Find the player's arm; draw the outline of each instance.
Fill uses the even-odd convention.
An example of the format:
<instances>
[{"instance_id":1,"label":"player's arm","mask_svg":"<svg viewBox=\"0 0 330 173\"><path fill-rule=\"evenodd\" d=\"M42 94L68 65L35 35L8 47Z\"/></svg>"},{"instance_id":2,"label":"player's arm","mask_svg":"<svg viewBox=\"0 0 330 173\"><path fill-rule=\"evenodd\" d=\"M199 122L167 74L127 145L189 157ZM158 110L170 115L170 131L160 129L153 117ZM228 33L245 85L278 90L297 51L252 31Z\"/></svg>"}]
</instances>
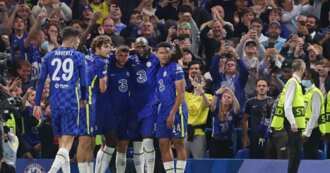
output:
<instances>
[{"instance_id":1,"label":"player's arm","mask_svg":"<svg viewBox=\"0 0 330 173\"><path fill-rule=\"evenodd\" d=\"M84 60L84 55L80 54L82 56L81 59L81 63L78 69L79 71L80 86L81 94L82 92L81 97L81 98L80 102L82 103L81 106L85 106L84 105L86 102L86 94L82 94L85 93L86 93L87 80L86 78L87 78L86 68L86 64Z\"/></svg>"},{"instance_id":2,"label":"player's arm","mask_svg":"<svg viewBox=\"0 0 330 173\"><path fill-rule=\"evenodd\" d=\"M185 89L184 85L184 80L182 79L180 80L175 81L176 93L177 93L176 95L175 102L171 109L169 116L167 120L167 124L168 128L172 128L174 124L175 116L177 112L179 109L180 105L181 105L184 98L184 93Z\"/></svg>"},{"instance_id":3,"label":"player's arm","mask_svg":"<svg viewBox=\"0 0 330 173\"><path fill-rule=\"evenodd\" d=\"M100 69L102 70L99 70L97 75L99 76L99 88L101 93L104 93L106 91L107 87L107 66L105 62L104 64L102 64Z\"/></svg>"},{"instance_id":4,"label":"player's arm","mask_svg":"<svg viewBox=\"0 0 330 173\"><path fill-rule=\"evenodd\" d=\"M48 69L47 64L48 58L47 54L43 61L41 66L41 70L38 83L37 82L36 94L35 101L35 105L33 113L36 118L39 119L41 115L41 107L40 107L42 95L45 82L49 72L48 73Z\"/></svg>"},{"instance_id":5,"label":"player's arm","mask_svg":"<svg viewBox=\"0 0 330 173\"><path fill-rule=\"evenodd\" d=\"M309 137L310 137L314 128L315 127L320 116L321 108L321 103L322 99L320 95L318 95L320 94L315 92L312 97L312 115L309 121L308 122L306 127L303 133L304 136Z\"/></svg>"},{"instance_id":6,"label":"player's arm","mask_svg":"<svg viewBox=\"0 0 330 173\"><path fill-rule=\"evenodd\" d=\"M179 109L180 105L181 105L184 98L185 87L184 74L183 70L181 66L177 65L175 71L175 78L174 76L175 83L176 95L175 102L171 109L170 113L167 119L167 124L168 128L172 128L174 124L175 116L177 112Z\"/></svg>"}]
</instances>

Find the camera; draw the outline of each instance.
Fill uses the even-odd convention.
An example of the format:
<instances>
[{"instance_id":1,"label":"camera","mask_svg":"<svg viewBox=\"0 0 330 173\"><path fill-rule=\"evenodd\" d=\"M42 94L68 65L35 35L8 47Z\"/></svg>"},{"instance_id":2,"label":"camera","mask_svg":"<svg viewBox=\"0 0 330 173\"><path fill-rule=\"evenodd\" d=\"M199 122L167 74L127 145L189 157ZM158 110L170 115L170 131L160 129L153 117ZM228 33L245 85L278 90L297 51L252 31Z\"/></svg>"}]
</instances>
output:
<instances>
[{"instance_id":1,"label":"camera","mask_svg":"<svg viewBox=\"0 0 330 173\"><path fill-rule=\"evenodd\" d=\"M13 97L2 91L0 91L0 106L1 104L0 111L0 120L1 122L5 122L12 117L9 115L12 113L14 113L14 114L20 111L23 104L22 101L22 99L18 97Z\"/></svg>"}]
</instances>

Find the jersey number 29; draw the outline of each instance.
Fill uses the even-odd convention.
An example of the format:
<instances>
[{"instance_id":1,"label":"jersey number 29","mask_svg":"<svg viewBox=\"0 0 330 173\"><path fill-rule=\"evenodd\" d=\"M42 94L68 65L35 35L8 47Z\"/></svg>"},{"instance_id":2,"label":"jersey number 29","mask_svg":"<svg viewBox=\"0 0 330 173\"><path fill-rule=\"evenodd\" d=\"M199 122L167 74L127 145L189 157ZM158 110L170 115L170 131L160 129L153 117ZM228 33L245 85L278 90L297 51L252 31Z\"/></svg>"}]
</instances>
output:
<instances>
[{"instance_id":1,"label":"jersey number 29","mask_svg":"<svg viewBox=\"0 0 330 173\"><path fill-rule=\"evenodd\" d=\"M52 66L56 66L54 72L52 76L52 81L60 81L61 79L65 81L70 81L73 75L74 68L74 64L73 60L69 58L62 60L58 58L56 58L52 60L51 63ZM59 75L60 69L63 72L61 76Z\"/></svg>"}]
</instances>

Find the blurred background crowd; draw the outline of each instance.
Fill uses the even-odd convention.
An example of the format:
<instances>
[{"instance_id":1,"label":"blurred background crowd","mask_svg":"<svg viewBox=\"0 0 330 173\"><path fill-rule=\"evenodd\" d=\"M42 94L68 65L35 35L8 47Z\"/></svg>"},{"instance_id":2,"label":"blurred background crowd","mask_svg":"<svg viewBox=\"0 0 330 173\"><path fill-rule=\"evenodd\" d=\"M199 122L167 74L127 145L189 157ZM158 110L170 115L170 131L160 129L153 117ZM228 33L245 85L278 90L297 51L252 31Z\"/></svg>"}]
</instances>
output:
<instances>
[{"instance_id":1,"label":"blurred background crowd","mask_svg":"<svg viewBox=\"0 0 330 173\"><path fill-rule=\"evenodd\" d=\"M329 74L330 64L330 2L326 0L60 0L0 0L0 69L1 97L21 98L17 101L20 106L9 114L6 120L7 130L17 135L19 141L18 158L53 158L57 150L57 139L53 136L50 124L51 116L47 99L50 89L44 89L42 105L44 112L41 123L34 118L32 112L34 104L35 90L42 60L45 54L61 45L61 29L69 25L81 30L81 42L78 50L89 55L91 40L98 35L106 34L111 37L114 51L119 45L127 45L134 49L135 38L144 37L148 40L148 45L152 48L162 41L166 41L176 46L176 59L185 71L186 85L186 99L189 110L187 147L191 158L234 158L240 149L250 148L250 158L285 158L287 136L285 133L274 141L268 127L271 118L273 105L286 82L292 75L291 63L295 58L303 59L312 73L312 78L315 84L322 92L325 97L330 89L330 78ZM218 95L220 87L230 87L232 92L222 95L221 104L233 110L227 116L220 114L220 129L213 129L212 112L217 109L210 103L213 95ZM323 143L320 136L316 144L323 150ZM5 114L5 105L1 104L1 114ZM267 96L266 99L258 100L258 95ZM205 92L206 97L201 96Z\"/></svg>"}]
</instances>

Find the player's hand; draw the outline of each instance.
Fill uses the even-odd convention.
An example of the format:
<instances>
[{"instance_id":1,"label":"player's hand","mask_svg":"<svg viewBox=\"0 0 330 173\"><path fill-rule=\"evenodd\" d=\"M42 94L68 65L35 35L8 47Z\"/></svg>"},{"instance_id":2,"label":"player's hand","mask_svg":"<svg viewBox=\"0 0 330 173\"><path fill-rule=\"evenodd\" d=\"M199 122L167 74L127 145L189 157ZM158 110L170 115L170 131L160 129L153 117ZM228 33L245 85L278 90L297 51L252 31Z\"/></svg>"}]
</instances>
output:
<instances>
[{"instance_id":1,"label":"player's hand","mask_svg":"<svg viewBox=\"0 0 330 173\"><path fill-rule=\"evenodd\" d=\"M39 106L34 106L33 113L34 117L38 120L40 120L41 116L41 107Z\"/></svg>"},{"instance_id":2,"label":"player's hand","mask_svg":"<svg viewBox=\"0 0 330 173\"><path fill-rule=\"evenodd\" d=\"M298 132L298 129L294 123L292 126L291 124L291 131L295 133Z\"/></svg>"},{"instance_id":3,"label":"player's hand","mask_svg":"<svg viewBox=\"0 0 330 173\"><path fill-rule=\"evenodd\" d=\"M166 123L168 128L172 129L174 126L174 121L175 117L174 114L170 113L168 117L167 118Z\"/></svg>"},{"instance_id":4,"label":"player's hand","mask_svg":"<svg viewBox=\"0 0 330 173\"><path fill-rule=\"evenodd\" d=\"M303 135L302 136L302 143L303 143L307 142L309 138L307 136Z\"/></svg>"},{"instance_id":5,"label":"player's hand","mask_svg":"<svg viewBox=\"0 0 330 173\"><path fill-rule=\"evenodd\" d=\"M87 101L85 100L80 100L80 108L82 108L86 107Z\"/></svg>"}]
</instances>

